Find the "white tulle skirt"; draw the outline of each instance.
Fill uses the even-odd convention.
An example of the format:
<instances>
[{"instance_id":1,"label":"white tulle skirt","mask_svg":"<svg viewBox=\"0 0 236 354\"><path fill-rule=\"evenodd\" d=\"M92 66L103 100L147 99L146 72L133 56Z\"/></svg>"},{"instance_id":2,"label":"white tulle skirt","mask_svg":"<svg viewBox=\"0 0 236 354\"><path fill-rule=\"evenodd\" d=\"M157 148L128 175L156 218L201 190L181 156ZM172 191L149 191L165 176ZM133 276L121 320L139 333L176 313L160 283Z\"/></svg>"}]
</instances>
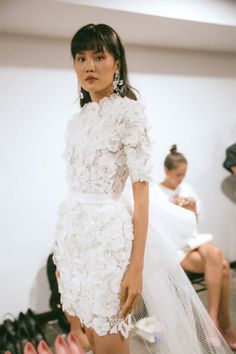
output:
<instances>
[{"instance_id":1,"label":"white tulle skirt","mask_svg":"<svg viewBox=\"0 0 236 354\"><path fill-rule=\"evenodd\" d=\"M213 323L189 280L179 264L175 246L168 241L168 236L164 231L164 225L160 225L157 216L157 204L154 198L150 194L149 221L149 228L146 246L143 282L142 304L134 316L135 327L131 334L130 339L131 354L149 353L174 354L213 354L233 353Z\"/></svg>"}]
</instances>

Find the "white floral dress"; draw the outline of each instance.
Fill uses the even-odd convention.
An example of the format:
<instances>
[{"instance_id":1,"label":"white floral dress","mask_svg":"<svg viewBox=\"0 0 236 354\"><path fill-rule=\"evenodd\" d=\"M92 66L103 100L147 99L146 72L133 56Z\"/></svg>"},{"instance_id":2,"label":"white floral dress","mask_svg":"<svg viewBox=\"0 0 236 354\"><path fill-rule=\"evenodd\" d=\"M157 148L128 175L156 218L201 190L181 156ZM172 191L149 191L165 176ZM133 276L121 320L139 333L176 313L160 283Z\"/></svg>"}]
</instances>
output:
<instances>
[{"instance_id":1,"label":"white floral dress","mask_svg":"<svg viewBox=\"0 0 236 354\"><path fill-rule=\"evenodd\" d=\"M63 310L74 316L78 316L83 324L93 329L99 335L121 332L126 338L130 329L130 317L126 322L119 318L120 303L119 296L121 281L129 263L131 252L133 236L132 214L120 196L124 188L128 175L132 182L145 181L151 181L150 142L146 117L141 103L113 94L111 96L102 98L99 103L91 102L85 105L78 114L74 115L68 123L66 134L66 149L64 155L67 167L67 178L70 192L68 198L60 204L58 211L58 220L53 255L53 259L60 273L60 278L58 282Z\"/></svg>"}]
</instances>

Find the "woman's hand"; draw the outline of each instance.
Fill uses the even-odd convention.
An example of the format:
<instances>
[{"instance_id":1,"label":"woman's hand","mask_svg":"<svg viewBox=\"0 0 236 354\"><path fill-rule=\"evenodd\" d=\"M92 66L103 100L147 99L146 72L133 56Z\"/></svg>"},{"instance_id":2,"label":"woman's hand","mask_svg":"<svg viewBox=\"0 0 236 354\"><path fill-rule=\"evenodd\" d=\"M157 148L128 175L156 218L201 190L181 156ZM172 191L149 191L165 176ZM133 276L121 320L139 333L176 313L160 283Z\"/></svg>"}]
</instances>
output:
<instances>
[{"instance_id":1,"label":"woman's hand","mask_svg":"<svg viewBox=\"0 0 236 354\"><path fill-rule=\"evenodd\" d=\"M136 308L140 299L142 288L142 271L141 269L137 269L134 265L130 264L124 276L123 280L121 284L120 296L121 306L120 317L124 319Z\"/></svg>"},{"instance_id":2,"label":"woman's hand","mask_svg":"<svg viewBox=\"0 0 236 354\"><path fill-rule=\"evenodd\" d=\"M190 197L184 199L186 199L186 202L184 206L183 207L195 213L196 215L197 211L196 200L194 198Z\"/></svg>"},{"instance_id":3,"label":"woman's hand","mask_svg":"<svg viewBox=\"0 0 236 354\"><path fill-rule=\"evenodd\" d=\"M188 197L174 196L170 201L176 205L177 205L184 208L189 210L195 213L196 215L197 211L196 200L194 198L190 197Z\"/></svg>"}]
</instances>

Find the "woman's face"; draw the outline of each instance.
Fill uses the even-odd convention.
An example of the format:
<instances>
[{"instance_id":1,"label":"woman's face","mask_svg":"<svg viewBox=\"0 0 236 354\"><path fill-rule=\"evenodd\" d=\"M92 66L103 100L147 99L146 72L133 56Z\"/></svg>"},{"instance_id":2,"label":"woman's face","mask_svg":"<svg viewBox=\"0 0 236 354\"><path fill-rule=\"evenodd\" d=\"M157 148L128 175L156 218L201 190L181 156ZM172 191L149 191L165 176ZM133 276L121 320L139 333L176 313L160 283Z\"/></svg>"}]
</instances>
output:
<instances>
[{"instance_id":1,"label":"woman's face","mask_svg":"<svg viewBox=\"0 0 236 354\"><path fill-rule=\"evenodd\" d=\"M172 170L165 169L166 176L168 180L168 181L172 186L173 188L177 188L182 182L185 177L187 170L187 164L185 163L181 163L178 167Z\"/></svg>"},{"instance_id":2,"label":"woman's face","mask_svg":"<svg viewBox=\"0 0 236 354\"><path fill-rule=\"evenodd\" d=\"M233 167L232 165L231 170L234 175L236 175L236 165L234 166Z\"/></svg>"},{"instance_id":3,"label":"woman's face","mask_svg":"<svg viewBox=\"0 0 236 354\"><path fill-rule=\"evenodd\" d=\"M80 84L84 89L90 93L91 98L96 95L101 97L109 95L113 92L113 86L112 86L114 74L119 68L119 64L107 50L101 52L89 50L85 50L76 54L74 63L74 67L78 80Z\"/></svg>"}]
</instances>

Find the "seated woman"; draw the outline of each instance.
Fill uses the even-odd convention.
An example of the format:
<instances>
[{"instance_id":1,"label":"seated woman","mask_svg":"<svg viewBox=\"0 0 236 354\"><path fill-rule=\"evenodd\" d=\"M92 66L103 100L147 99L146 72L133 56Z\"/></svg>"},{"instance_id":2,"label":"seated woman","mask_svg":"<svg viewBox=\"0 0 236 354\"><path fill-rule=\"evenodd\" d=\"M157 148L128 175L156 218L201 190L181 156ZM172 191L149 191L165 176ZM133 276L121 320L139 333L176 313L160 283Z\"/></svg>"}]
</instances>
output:
<instances>
[{"instance_id":1,"label":"seated woman","mask_svg":"<svg viewBox=\"0 0 236 354\"><path fill-rule=\"evenodd\" d=\"M176 244L176 248L180 262L184 270L199 273L204 273L208 294L208 308L209 314L215 324L220 330L231 348L236 350L236 333L233 331L229 315L229 276L230 270L228 262L224 258L220 249L210 241L212 237L208 234L197 235L197 219L200 212L200 201L190 185L183 183L187 170L187 160L183 155L177 151L176 144L171 149L169 154L166 158L164 164L166 176L163 182L160 184L159 193L164 198L159 198L161 204L159 212L160 220L160 224L166 223L161 213L166 215L166 222L169 216L169 220L166 224L167 229L171 230L171 240ZM162 203L165 197L169 204L173 203L171 208L165 207L165 203ZM179 213L179 224L177 229L178 211L185 209L185 213ZM186 229L189 234L187 239L186 235ZM170 232L167 233L169 238Z\"/></svg>"}]
</instances>

